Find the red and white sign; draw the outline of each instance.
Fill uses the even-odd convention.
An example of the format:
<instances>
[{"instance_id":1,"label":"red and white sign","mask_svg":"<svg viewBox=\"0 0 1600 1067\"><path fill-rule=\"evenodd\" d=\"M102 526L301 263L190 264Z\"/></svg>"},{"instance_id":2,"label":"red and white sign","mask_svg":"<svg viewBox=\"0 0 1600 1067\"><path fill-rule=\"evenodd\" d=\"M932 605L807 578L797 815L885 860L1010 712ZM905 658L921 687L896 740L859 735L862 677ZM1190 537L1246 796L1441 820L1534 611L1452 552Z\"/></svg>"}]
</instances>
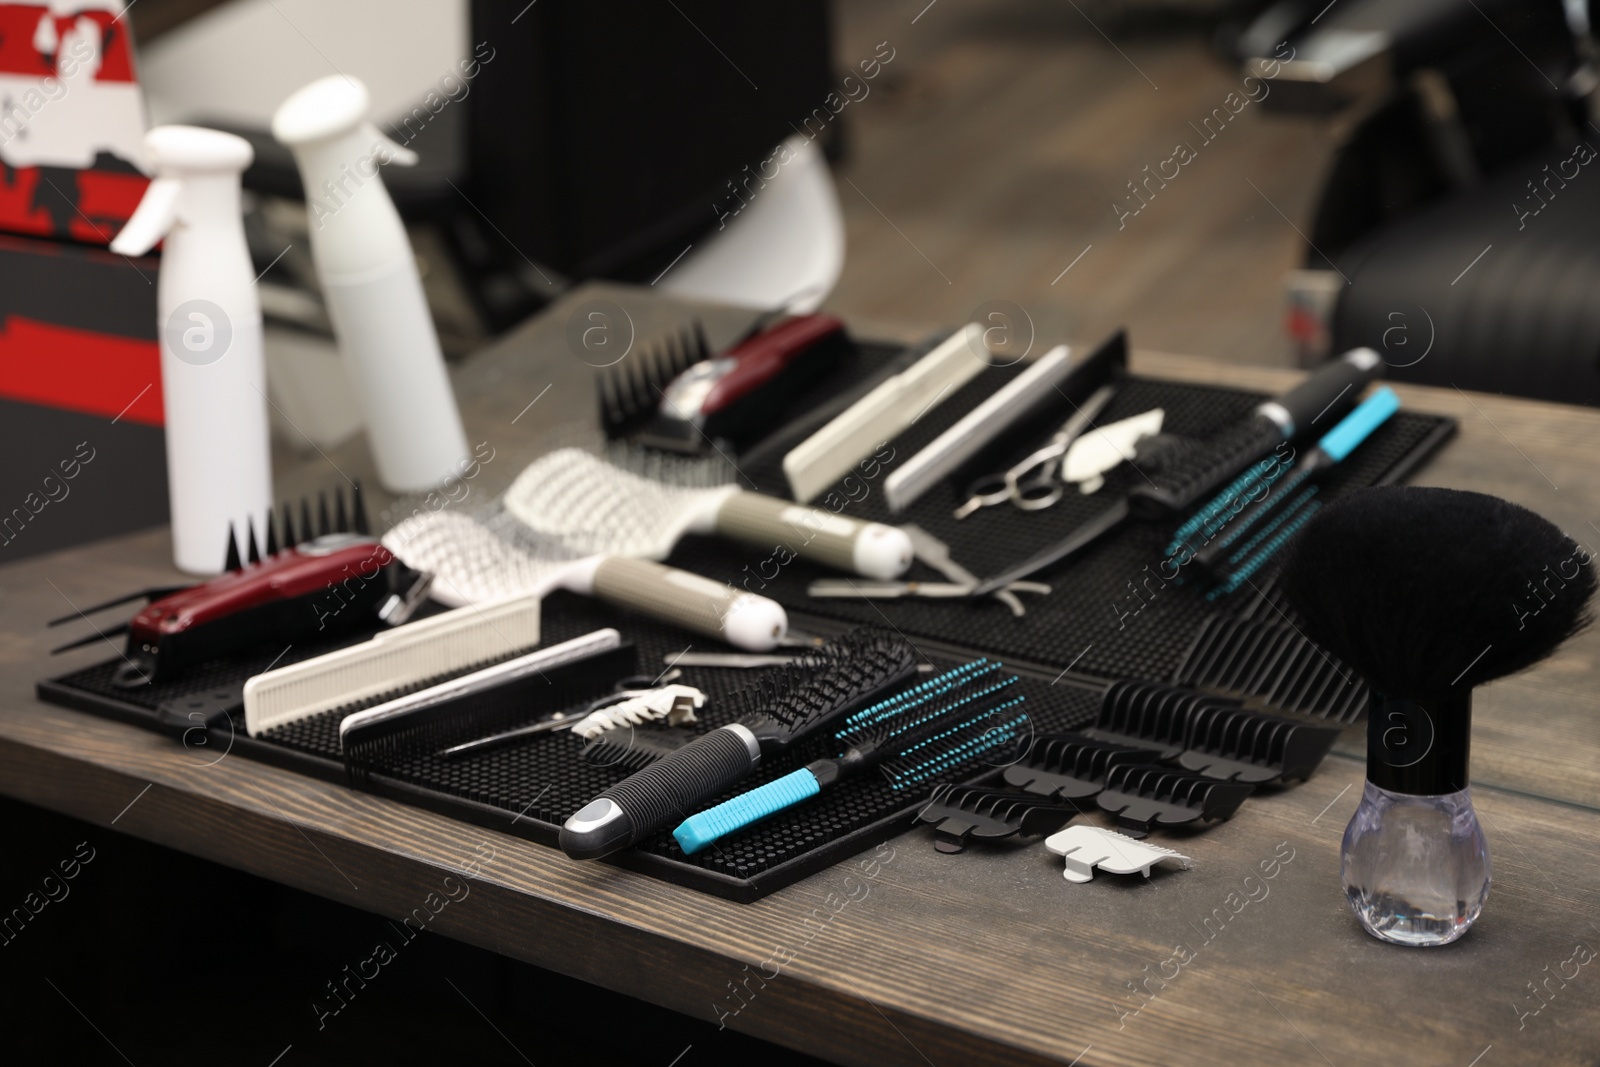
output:
<instances>
[{"instance_id":1,"label":"red and white sign","mask_svg":"<svg viewBox=\"0 0 1600 1067\"><path fill-rule=\"evenodd\" d=\"M108 244L141 198L146 182L141 173L146 122L122 0L50 0L42 4L0 3L0 230Z\"/></svg>"}]
</instances>

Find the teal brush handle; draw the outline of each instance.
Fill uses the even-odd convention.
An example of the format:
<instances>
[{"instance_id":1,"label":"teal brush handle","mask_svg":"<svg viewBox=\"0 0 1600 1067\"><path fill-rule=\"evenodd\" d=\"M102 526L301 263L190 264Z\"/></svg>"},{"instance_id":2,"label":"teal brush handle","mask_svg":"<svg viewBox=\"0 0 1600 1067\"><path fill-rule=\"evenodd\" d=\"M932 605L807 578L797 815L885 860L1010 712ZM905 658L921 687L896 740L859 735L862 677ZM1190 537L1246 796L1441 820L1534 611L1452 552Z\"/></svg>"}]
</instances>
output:
<instances>
[{"instance_id":1,"label":"teal brush handle","mask_svg":"<svg viewBox=\"0 0 1600 1067\"><path fill-rule=\"evenodd\" d=\"M820 793L821 789L816 777L809 769L803 768L687 818L672 833L685 854L693 854L719 839Z\"/></svg>"},{"instance_id":2,"label":"teal brush handle","mask_svg":"<svg viewBox=\"0 0 1600 1067\"><path fill-rule=\"evenodd\" d=\"M1317 448L1328 455L1334 463L1340 462L1400 408L1400 402L1396 393L1387 386L1380 386L1373 394L1320 439Z\"/></svg>"}]
</instances>

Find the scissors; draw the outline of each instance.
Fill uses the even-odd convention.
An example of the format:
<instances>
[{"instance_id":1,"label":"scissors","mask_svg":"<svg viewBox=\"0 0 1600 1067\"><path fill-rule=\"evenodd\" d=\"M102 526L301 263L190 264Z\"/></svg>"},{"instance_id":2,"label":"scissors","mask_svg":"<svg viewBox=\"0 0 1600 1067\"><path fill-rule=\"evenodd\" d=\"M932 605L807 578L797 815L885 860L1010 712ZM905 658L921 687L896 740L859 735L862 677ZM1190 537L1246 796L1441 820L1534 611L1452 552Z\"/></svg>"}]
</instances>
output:
<instances>
[{"instance_id":1,"label":"scissors","mask_svg":"<svg viewBox=\"0 0 1600 1067\"><path fill-rule=\"evenodd\" d=\"M451 746L438 753L442 757L451 758L525 737L571 728L594 711L633 697L643 696L656 688L673 682L682 677L681 669L669 668L654 678L647 675L628 676L616 682L612 693L594 700L578 711L558 712L534 723Z\"/></svg>"},{"instance_id":2,"label":"scissors","mask_svg":"<svg viewBox=\"0 0 1600 1067\"><path fill-rule=\"evenodd\" d=\"M1009 501L1021 510L1034 511L1050 507L1059 501L1065 492L1065 485L1057 476L1063 459L1075 440L1082 435L1115 395L1114 387L1106 384L1091 395L1050 439L1048 443L1006 471L977 479L969 489L969 499L954 511L954 517L960 521L980 509Z\"/></svg>"}]
</instances>

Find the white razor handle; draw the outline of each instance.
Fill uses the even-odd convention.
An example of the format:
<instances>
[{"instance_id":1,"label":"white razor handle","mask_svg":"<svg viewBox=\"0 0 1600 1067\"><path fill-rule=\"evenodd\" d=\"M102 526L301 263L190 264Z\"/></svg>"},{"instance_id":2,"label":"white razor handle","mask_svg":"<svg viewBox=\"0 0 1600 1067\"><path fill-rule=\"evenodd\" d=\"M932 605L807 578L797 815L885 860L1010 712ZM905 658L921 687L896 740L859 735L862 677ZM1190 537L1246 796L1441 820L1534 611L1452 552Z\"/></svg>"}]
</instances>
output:
<instances>
[{"instance_id":1,"label":"white razor handle","mask_svg":"<svg viewBox=\"0 0 1600 1067\"><path fill-rule=\"evenodd\" d=\"M714 521L715 533L760 545L783 545L802 557L880 581L900 577L910 566L914 553L910 537L899 528L873 522L863 522L817 508L741 491L726 498L717 510Z\"/></svg>"},{"instance_id":2,"label":"white razor handle","mask_svg":"<svg viewBox=\"0 0 1600 1067\"><path fill-rule=\"evenodd\" d=\"M649 561L614 557L599 557L592 566L572 570L563 585L573 591L592 594L610 602L695 631L720 638L737 647L751 651L767 651L775 648L787 633L786 610L775 601L691 573Z\"/></svg>"}]
</instances>

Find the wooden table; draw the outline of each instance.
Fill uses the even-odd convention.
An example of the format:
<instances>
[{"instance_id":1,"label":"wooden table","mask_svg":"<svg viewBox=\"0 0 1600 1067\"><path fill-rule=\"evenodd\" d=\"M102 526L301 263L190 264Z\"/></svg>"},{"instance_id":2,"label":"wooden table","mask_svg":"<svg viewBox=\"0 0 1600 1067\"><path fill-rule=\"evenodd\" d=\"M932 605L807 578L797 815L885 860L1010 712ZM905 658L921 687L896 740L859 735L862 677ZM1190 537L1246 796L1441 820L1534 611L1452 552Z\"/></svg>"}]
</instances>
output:
<instances>
[{"instance_id":1,"label":"wooden table","mask_svg":"<svg viewBox=\"0 0 1600 1067\"><path fill-rule=\"evenodd\" d=\"M451 873L472 878L469 897L438 914L433 928L456 938L842 1063L882 1065L1263 1063L1590 1064L1600 1052L1600 972L1570 963L1579 944L1600 948L1594 851L1600 839L1600 723L1593 714L1600 636L1586 634L1533 672L1481 691L1473 741L1475 799L1494 853L1494 888L1482 919L1460 944L1426 952L1382 945L1360 931L1341 897L1338 840L1362 789L1361 736L1352 730L1311 782L1244 807L1238 816L1189 842L1193 870L1160 870L1147 884L1103 875L1087 886L1065 883L1060 861L1040 848L941 856L914 833L748 906L731 903L602 864L576 864L554 850L249 761L185 748L162 736L37 702L34 681L107 655L103 648L48 662L42 620L113 592L171 579L168 535L157 529L0 568L0 791L40 805L393 918L408 914ZM1592 547L1600 542L1600 476L1591 465L1600 412L1440 389L1400 388L1407 406L1458 415L1462 430L1419 480L1491 491L1537 509ZM597 290L587 290L459 369L458 388L474 439L488 439L508 460L564 433L559 424L590 412L589 369L567 353L565 319ZM1277 390L1292 374L1138 352L1136 372ZM329 484L328 462L373 484L364 446L356 441L323 457L278 456L281 491ZM597 295L626 303L643 336L683 311L637 293L610 289ZM714 341L732 335L748 316L705 310Z\"/></svg>"}]
</instances>

